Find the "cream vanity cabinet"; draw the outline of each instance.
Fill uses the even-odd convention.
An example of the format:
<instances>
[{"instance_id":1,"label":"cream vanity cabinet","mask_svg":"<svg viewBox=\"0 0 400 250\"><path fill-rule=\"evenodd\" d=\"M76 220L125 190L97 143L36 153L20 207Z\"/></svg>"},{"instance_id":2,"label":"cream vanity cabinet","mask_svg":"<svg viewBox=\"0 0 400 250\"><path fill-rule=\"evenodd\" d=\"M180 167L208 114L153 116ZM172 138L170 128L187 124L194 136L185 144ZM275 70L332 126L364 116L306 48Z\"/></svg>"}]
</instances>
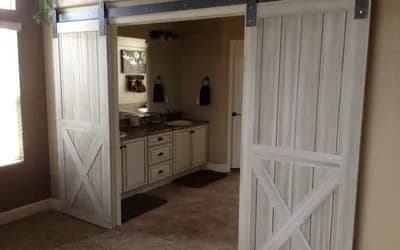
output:
<instances>
[{"instance_id":1,"label":"cream vanity cabinet","mask_svg":"<svg viewBox=\"0 0 400 250\"><path fill-rule=\"evenodd\" d=\"M126 141L121 145L122 153L122 173L123 175L122 180L123 192L127 192L137 188L139 188L171 176L172 172L173 145L172 132L168 132Z\"/></svg>"},{"instance_id":2,"label":"cream vanity cabinet","mask_svg":"<svg viewBox=\"0 0 400 250\"><path fill-rule=\"evenodd\" d=\"M174 174L178 174L192 168L198 167L207 163L207 125L174 131Z\"/></svg>"},{"instance_id":3,"label":"cream vanity cabinet","mask_svg":"<svg viewBox=\"0 0 400 250\"><path fill-rule=\"evenodd\" d=\"M191 145L192 145L191 134L192 129L184 129L180 130L174 131L174 174L177 174L185 171L191 168L191 153L192 152Z\"/></svg>"},{"instance_id":4,"label":"cream vanity cabinet","mask_svg":"<svg viewBox=\"0 0 400 250\"><path fill-rule=\"evenodd\" d=\"M147 184L148 169L147 166L147 137L140 138L126 141L121 145L122 153L123 189L124 193L133 189Z\"/></svg>"},{"instance_id":5,"label":"cream vanity cabinet","mask_svg":"<svg viewBox=\"0 0 400 250\"><path fill-rule=\"evenodd\" d=\"M203 125L205 126L196 127L192 129L192 139L191 166L194 167L198 167L203 165L207 163L207 141L208 136L207 131L207 125Z\"/></svg>"},{"instance_id":6,"label":"cream vanity cabinet","mask_svg":"<svg viewBox=\"0 0 400 250\"><path fill-rule=\"evenodd\" d=\"M149 182L150 184L155 182L166 178L172 176L172 167L173 151L173 147L172 132L163 133L154 135L148 137L148 145L149 177Z\"/></svg>"},{"instance_id":7,"label":"cream vanity cabinet","mask_svg":"<svg viewBox=\"0 0 400 250\"><path fill-rule=\"evenodd\" d=\"M122 186L123 192L128 192L162 180L171 177L175 175L203 165L207 163L207 125L200 126L161 133L159 133L145 137L124 141L121 146L122 160Z\"/></svg>"}]
</instances>

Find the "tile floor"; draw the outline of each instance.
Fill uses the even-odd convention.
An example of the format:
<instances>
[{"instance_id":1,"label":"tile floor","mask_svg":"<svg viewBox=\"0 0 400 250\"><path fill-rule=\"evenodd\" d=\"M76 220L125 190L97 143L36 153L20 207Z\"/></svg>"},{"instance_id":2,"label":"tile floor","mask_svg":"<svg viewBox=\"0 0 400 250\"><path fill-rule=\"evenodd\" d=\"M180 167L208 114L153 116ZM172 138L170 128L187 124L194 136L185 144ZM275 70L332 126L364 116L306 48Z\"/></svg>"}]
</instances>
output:
<instances>
[{"instance_id":1,"label":"tile floor","mask_svg":"<svg viewBox=\"0 0 400 250\"><path fill-rule=\"evenodd\" d=\"M52 249L69 250L73 249L108 250L232 250L237 249L238 218L239 173L232 173L226 178L199 189L188 188L170 184L149 192L152 194L167 199L168 203L124 224L121 231L107 231L97 227L54 212L45 213L4 226L0 227L0 250L34 249L43 250Z\"/></svg>"}]
</instances>

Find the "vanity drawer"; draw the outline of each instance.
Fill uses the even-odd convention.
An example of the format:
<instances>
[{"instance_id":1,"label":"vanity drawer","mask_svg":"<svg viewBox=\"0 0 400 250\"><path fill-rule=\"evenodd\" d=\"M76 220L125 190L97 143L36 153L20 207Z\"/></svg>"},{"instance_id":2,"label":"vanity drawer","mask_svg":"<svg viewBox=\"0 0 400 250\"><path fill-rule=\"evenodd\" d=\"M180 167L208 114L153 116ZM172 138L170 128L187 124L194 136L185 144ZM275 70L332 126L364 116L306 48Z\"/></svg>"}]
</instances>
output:
<instances>
[{"instance_id":1,"label":"vanity drawer","mask_svg":"<svg viewBox=\"0 0 400 250\"><path fill-rule=\"evenodd\" d=\"M168 144L166 145L155 147L153 147L149 149L149 164L151 165L164 161L172 159L173 152L172 148L172 144Z\"/></svg>"},{"instance_id":2,"label":"vanity drawer","mask_svg":"<svg viewBox=\"0 0 400 250\"><path fill-rule=\"evenodd\" d=\"M163 179L171 176L172 163L173 162L169 161L161 164L155 165L149 168L149 183L152 183Z\"/></svg>"},{"instance_id":3,"label":"vanity drawer","mask_svg":"<svg viewBox=\"0 0 400 250\"><path fill-rule=\"evenodd\" d=\"M164 143L171 142L172 140L172 134L171 132L167 132L167 133L158 134L154 135L148 137L148 145L150 146L159 145Z\"/></svg>"}]
</instances>

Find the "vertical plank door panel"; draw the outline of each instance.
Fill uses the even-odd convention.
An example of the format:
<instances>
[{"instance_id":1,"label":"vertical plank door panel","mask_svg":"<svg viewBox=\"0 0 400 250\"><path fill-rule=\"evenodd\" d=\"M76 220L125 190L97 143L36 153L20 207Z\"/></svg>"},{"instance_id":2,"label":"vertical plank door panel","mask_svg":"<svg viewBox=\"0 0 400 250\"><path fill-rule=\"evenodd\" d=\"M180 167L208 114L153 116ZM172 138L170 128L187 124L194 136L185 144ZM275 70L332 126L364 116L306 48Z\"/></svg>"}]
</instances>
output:
<instances>
[{"instance_id":1,"label":"vertical plank door panel","mask_svg":"<svg viewBox=\"0 0 400 250\"><path fill-rule=\"evenodd\" d=\"M272 145L275 146L277 137L277 122L278 98L280 67L279 62L281 42L282 22L282 17L270 18L262 21L262 34L271 34L262 37L262 54L261 71L259 99L259 141L260 144ZM271 237L273 232L273 207L262 187L258 183L257 192L257 212L256 217L259 218L256 222L256 246L259 247L263 242ZM274 176L274 161L265 161L264 165L271 176Z\"/></svg>"},{"instance_id":2,"label":"vertical plank door panel","mask_svg":"<svg viewBox=\"0 0 400 250\"><path fill-rule=\"evenodd\" d=\"M315 137L317 114L318 96L321 56L321 48L323 28L323 16L320 12L315 14L307 14L303 15L300 51L301 55L299 69L299 81L297 103L296 125L295 138L295 149L306 151L313 151L315 144ZM307 193L311 192L313 181L313 167L303 166L294 168L293 185L293 208L301 203ZM310 231L311 229L310 220L307 220L301 229L306 239L310 241Z\"/></svg>"},{"instance_id":3,"label":"vertical plank door panel","mask_svg":"<svg viewBox=\"0 0 400 250\"><path fill-rule=\"evenodd\" d=\"M321 55L321 65L318 110L318 116L316 132L316 143L315 150L322 153L337 154L338 129L339 123L340 104L342 80L344 41L345 33L346 11L338 11L336 12L328 12L324 14L324 33L322 50ZM312 217L311 235L312 235L310 244L313 249L330 250L331 233L333 213L334 194L316 210ZM313 185L318 185L320 180L326 172L315 170Z\"/></svg>"},{"instance_id":4,"label":"vertical plank door panel","mask_svg":"<svg viewBox=\"0 0 400 250\"><path fill-rule=\"evenodd\" d=\"M280 64L279 97L277 135L277 146L282 147L293 148L294 144L296 125L296 113L298 85L300 50L300 41L302 25L302 15L291 15L283 17L282 24ZM292 163L280 163L276 163L275 173L275 181L276 185L287 205L291 210L292 206L293 171ZM286 218L282 217L280 213L274 213L274 228L282 226ZM285 244L280 250L290 249L290 244ZM264 33L264 37L268 35Z\"/></svg>"},{"instance_id":5,"label":"vertical plank door panel","mask_svg":"<svg viewBox=\"0 0 400 250\"><path fill-rule=\"evenodd\" d=\"M245 115L243 122L243 164L241 184L239 249L282 250L351 250L354 228L356 189L363 99L367 54L369 19L353 19L354 3L349 1L300 0L296 1L278 1L258 3L257 28L246 28L243 108Z\"/></svg>"},{"instance_id":6,"label":"vertical plank door panel","mask_svg":"<svg viewBox=\"0 0 400 250\"><path fill-rule=\"evenodd\" d=\"M56 109L58 137L60 172L61 210L68 214L103 227L112 228L113 224L111 210L112 205L111 192L111 185L112 181L110 159L110 136L108 88L107 55L106 37L99 36L97 21L88 21L84 22L68 23L60 25L58 37L53 39L55 71Z\"/></svg>"}]
</instances>

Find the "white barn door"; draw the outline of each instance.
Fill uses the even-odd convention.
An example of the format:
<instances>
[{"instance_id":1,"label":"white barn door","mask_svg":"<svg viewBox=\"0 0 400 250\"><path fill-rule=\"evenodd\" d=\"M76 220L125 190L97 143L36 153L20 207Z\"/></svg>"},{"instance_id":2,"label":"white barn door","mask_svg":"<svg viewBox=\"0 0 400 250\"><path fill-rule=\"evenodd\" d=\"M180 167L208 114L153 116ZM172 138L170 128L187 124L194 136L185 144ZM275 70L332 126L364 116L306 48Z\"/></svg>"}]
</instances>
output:
<instances>
[{"instance_id":1,"label":"white barn door","mask_svg":"<svg viewBox=\"0 0 400 250\"><path fill-rule=\"evenodd\" d=\"M111 193L110 142L109 109L106 36L100 36L98 20L58 24L58 37L53 39L53 49L55 68L55 82L57 110L58 148L58 153L60 173L60 190L61 210L70 215L106 228L112 228Z\"/></svg>"},{"instance_id":2,"label":"white barn door","mask_svg":"<svg viewBox=\"0 0 400 250\"><path fill-rule=\"evenodd\" d=\"M240 250L352 250L358 166L369 26L369 19L354 19L354 1L299 1L281 1L258 4L257 27L246 27L243 123L243 140L240 205Z\"/></svg>"}]
</instances>

